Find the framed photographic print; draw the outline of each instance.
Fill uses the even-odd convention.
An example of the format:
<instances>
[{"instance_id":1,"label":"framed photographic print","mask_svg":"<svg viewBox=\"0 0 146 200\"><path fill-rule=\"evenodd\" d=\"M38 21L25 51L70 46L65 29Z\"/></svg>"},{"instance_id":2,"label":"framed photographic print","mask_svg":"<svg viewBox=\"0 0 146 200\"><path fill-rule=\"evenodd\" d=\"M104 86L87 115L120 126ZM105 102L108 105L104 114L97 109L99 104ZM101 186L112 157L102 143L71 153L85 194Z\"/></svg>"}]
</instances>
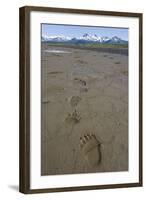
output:
<instances>
[{"instance_id":1,"label":"framed photographic print","mask_svg":"<svg viewBox=\"0 0 146 200\"><path fill-rule=\"evenodd\" d=\"M67 191L86 190L112 188L142 186L142 13L137 13L117 12L73 9L38 7L31 7L28 6L20 8L20 192L25 193L33 193Z\"/></svg>"}]
</instances>

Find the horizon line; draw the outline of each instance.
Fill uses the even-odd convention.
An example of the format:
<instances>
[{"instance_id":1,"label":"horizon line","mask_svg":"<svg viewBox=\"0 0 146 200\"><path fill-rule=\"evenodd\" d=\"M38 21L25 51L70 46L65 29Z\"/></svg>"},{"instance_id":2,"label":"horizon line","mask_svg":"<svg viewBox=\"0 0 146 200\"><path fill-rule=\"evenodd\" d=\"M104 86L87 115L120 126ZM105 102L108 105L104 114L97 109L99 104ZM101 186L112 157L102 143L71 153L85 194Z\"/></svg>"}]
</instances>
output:
<instances>
[{"instance_id":1,"label":"horizon line","mask_svg":"<svg viewBox=\"0 0 146 200\"><path fill-rule=\"evenodd\" d=\"M63 36L71 39L75 38L79 38L85 34L87 34L91 36L97 35L95 36L100 37L102 37L100 38L106 37L110 39L115 38L113 37L118 37L118 38L128 42L130 40L126 39L123 39L123 38L116 35L115 35L111 37L105 35L103 36L95 34L97 33L92 34L88 33L85 33L78 37L74 37L68 36L66 34L66 36L62 34L58 35L60 34L56 35L52 35L54 34L50 35L46 34L47 33L43 34L42 32L41 36L44 37L44 36L51 37L62 37Z\"/></svg>"}]
</instances>

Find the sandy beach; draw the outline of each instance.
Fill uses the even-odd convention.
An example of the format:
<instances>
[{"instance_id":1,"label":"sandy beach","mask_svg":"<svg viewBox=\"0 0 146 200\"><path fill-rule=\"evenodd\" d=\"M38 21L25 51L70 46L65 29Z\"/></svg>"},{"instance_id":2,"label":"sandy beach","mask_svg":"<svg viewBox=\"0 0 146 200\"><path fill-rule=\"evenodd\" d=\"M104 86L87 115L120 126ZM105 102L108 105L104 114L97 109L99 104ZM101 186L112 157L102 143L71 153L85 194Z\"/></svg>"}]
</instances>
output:
<instances>
[{"instance_id":1,"label":"sandy beach","mask_svg":"<svg viewBox=\"0 0 146 200\"><path fill-rule=\"evenodd\" d=\"M42 43L41 58L41 175L70 174L101 172L107 172L128 171L128 56L124 55L110 53L98 52L86 49L80 49L50 46ZM84 138L85 134L93 135L100 144L100 160L97 166L90 165L90 156L88 153L89 164L86 155L82 149L81 138ZM95 160L97 160L95 152Z\"/></svg>"}]
</instances>

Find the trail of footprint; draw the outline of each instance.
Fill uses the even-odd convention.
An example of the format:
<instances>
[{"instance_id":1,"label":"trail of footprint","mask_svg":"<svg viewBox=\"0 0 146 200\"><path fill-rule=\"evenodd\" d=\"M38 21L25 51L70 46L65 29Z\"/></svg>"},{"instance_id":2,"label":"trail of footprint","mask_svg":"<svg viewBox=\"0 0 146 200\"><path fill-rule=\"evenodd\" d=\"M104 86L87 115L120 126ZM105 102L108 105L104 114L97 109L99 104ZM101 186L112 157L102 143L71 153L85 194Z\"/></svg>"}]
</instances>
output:
<instances>
[{"instance_id":1,"label":"trail of footprint","mask_svg":"<svg viewBox=\"0 0 146 200\"><path fill-rule=\"evenodd\" d=\"M69 98L70 105L73 107L76 107L81 100L82 98L78 96L71 96L73 97Z\"/></svg>"},{"instance_id":2,"label":"trail of footprint","mask_svg":"<svg viewBox=\"0 0 146 200\"><path fill-rule=\"evenodd\" d=\"M78 78L74 78L74 81L82 85L82 86L86 86L87 84L85 80Z\"/></svg>"},{"instance_id":3,"label":"trail of footprint","mask_svg":"<svg viewBox=\"0 0 146 200\"><path fill-rule=\"evenodd\" d=\"M102 157L101 153L100 146L101 143L99 142L94 134L90 135L92 134L87 134L83 136L80 139L80 147L84 157L88 164L92 167L98 167L98 166L101 162Z\"/></svg>"}]
</instances>

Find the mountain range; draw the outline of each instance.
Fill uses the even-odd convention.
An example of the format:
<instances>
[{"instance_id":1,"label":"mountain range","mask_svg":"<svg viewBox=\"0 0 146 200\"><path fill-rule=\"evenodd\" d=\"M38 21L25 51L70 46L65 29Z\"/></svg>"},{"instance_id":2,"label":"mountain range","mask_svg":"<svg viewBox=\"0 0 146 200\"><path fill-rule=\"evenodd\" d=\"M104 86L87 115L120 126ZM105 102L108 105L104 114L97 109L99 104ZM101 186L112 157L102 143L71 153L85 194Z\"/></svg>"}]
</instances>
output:
<instances>
[{"instance_id":1,"label":"mountain range","mask_svg":"<svg viewBox=\"0 0 146 200\"><path fill-rule=\"evenodd\" d=\"M82 34L84 35L80 37L69 37L61 35L59 36L54 36L42 35L41 40L42 38L42 42L56 42L54 43L58 42L74 44L79 44L96 43L100 43L104 44L102 43L111 44L128 44L128 41L122 39L116 36L109 38L111 37L105 37L107 36L103 37L97 36L96 34L90 35L92 34L84 33L86 34Z\"/></svg>"}]
</instances>

